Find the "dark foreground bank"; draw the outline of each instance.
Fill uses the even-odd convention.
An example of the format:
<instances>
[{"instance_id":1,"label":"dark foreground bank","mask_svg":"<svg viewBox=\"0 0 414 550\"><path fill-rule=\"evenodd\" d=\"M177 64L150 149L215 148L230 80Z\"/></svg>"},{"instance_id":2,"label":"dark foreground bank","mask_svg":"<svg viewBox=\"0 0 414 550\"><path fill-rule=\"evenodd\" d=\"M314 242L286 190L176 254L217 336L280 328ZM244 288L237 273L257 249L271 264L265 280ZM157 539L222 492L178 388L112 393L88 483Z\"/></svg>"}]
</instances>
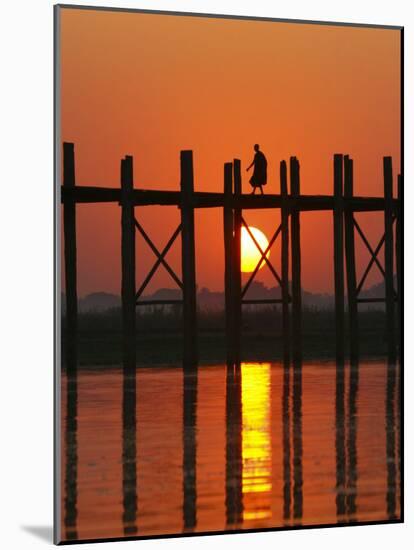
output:
<instances>
[{"instance_id":1,"label":"dark foreground bank","mask_svg":"<svg viewBox=\"0 0 414 550\"><path fill-rule=\"evenodd\" d=\"M152 309L149 313L137 314L136 348L138 364L181 364L183 349L180 311L166 312L160 309ZM116 309L95 313L84 313L79 316L78 335L78 366L91 365L109 365L120 364L122 356L122 328L120 310ZM280 312L269 308L261 311L253 310L244 312L241 351L242 361L267 361L278 360L283 357L282 320ZM335 330L334 315L332 311L308 309L303 312L303 334L302 351L304 359L329 359L335 357ZM218 362L226 359L225 323L223 312L200 312L198 319L198 342L200 362ZM385 356L387 352L387 340L384 311L369 310L359 313L360 351L361 357L378 357ZM62 361L65 365L65 317L62 321Z\"/></svg>"}]
</instances>

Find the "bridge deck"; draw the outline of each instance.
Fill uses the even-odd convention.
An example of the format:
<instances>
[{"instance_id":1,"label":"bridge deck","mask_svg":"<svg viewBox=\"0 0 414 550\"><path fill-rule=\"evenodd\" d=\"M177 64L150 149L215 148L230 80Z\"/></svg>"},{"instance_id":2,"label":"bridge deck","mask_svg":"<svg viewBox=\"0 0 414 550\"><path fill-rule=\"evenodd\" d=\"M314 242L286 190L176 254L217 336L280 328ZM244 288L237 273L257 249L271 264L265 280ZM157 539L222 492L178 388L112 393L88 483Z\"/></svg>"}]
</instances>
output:
<instances>
[{"instance_id":1,"label":"bridge deck","mask_svg":"<svg viewBox=\"0 0 414 550\"><path fill-rule=\"evenodd\" d=\"M63 204L67 199L73 200L77 203L102 203L121 202L121 189L89 186L76 186L72 188L61 187L61 199ZM133 196L135 206L164 205L174 205L180 207L181 203L181 191L148 190L134 189ZM238 197L231 196L230 206L234 208L255 209L280 208L282 204L282 196L278 194L271 194L259 195L245 194ZM301 195L297 197L288 196L287 200L290 207L304 211L332 211L334 207L334 197L330 195ZM354 197L343 199L345 207L349 207L353 212L364 211L384 211L385 201L383 197ZM194 192L192 196L194 208L202 208L223 207L227 199L223 193L209 192ZM393 199L394 208L398 207L398 199Z\"/></svg>"}]
</instances>

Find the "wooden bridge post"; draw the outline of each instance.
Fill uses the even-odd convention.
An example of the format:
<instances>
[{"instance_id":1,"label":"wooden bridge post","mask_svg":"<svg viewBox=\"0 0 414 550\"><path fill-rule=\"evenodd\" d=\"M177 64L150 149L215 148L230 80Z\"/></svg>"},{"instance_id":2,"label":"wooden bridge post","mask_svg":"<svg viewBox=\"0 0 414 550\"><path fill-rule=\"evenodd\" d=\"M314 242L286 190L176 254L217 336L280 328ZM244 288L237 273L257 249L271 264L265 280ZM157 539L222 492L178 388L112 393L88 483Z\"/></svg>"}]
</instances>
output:
<instances>
[{"instance_id":1,"label":"wooden bridge post","mask_svg":"<svg viewBox=\"0 0 414 550\"><path fill-rule=\"evenodd\" d=\"M293 405L293 515L296 524L301 521L303 509L303 484L302 461L302 377L302 303L301 280L301 254L300 231L300 209L294 202L291 214L292 265L292 310L293 348L292 352L293 364L293 393L292 397ZM300 170L299 163L296 157L290 157L291 193L293 200L300 196Z\"/></svg>"},{"instance_id":2,"label":"wooden bridge post","mask_svg":"<svg viewBox=\"0 0 414 550\"><path fill-rule=\"evenodd\" d=\"M234 282L233 273L233 258L234 254L233 249L234 242L233 235L233 219L232 196L233 179L232 168L232 163L224 163L224 206L223 211L224 243L225 265L225 315L226 337L226 351L228 363L233 363L235 359L234 348L234 295L233 286Z\"/></svg>"},{"instance_id":3,"label":"wooden bridge post","mask_svg":"<svg viewBox=\"0 0 414 550\"><path fill-rule=\"evenodd\" d=\"M384 177L384 197L385 201L384 212L385 245L385 291L386 313L386 322L388 349L388 355L391 360L395 360L395 319L394 296L394 277L393 266L394 256L393 233L393 185L392 162L391 157L384 157L383 161Z\"/></svg>"},{"instance_id":4,"label":"wooden bridge post","mask_svg":"<svg viewBox=\"0 0 414 550\"><path fill-rule=\"evenodd\" d=\"M124 374L130 374L135 373L136 363L136 294L135 271L135 223L133 193L133 160L131 156L126 156L121 162L121 205L122 209L121 218L121 228L122 232L121 239L122 286L122 308L123 330L123 356Z\"/></svg>"},{"instance_id":5,"label":"wooden bridge post","mask_svg":"<svg viewBox=\"0 0 414 550\"><path fill-rule=\"evenodd\" d=\"M133 193L133 156L126 156L121 161L121 256L122 278L121 289L123 336L123 385L122 418L123 423L122 442L123 527L125 535L136 535L137 493L136 462L136 442L137 438L136 429L136 281L135 276L136 265L135 242L136 232Z\"/></svg>"},{"instance_id":6,"label":"wooden bridge post","mask_svg":"<svg viewBox=\"0 0 414 550\"><path fill-rule=\"evenodd\" d=\"M76 373L77 363L76 359L77 353L77 322L78 314L77 291L77 254L76 231L76 203L74 198L67 194L65 198L63 212L64 222L64 244L65 266L66 306L67 341L66 344L66 366L68 375ZM75 179L74 143L63 143L63 185L66 190L74 189L76 184Z\"/></svg>"},{"instance_id":7,"label":"wooden bridge post","mask_svg":"<svg viewBox=\"0 0 414 550\"><path fill-rule=\"evenodd\" d=\"M236 362L240 362L241 333L242 317L241 290L241 241L242 219L242 213L241 208L236 204L242 193L241 168L241 163L239 159L234 159L233 164L233 173L234 197L236 202L234 208L234 226L233 265L233 297L234 319L234 358Z\"/></svg>"},{"instance_id":8,"label":"wooden bridge post","mask_svg":"<svg viewBox=\"0 0 414 550\"><path fill-rule=\"evenodd\" d=\"M181 189L182 261L183 305L184 355L184 365L185 369L190 370L196 366L198 358L197 347L197 322L196 289L195 247L194 226L194 195L193 160L193 154L191 150L181 151L180 159L181 169L181 178L180 185Z\"/></svg>"},{"instance_id":9,"label":"wooden bridge post","mask_svg":"<svg viewBox=\"0 0 414 550\"><path fill-rule=\"evenodd\" d=\"M334 202L333 217L334 249L334 276L335 298L335 316L336 338L336 355L337 361L342 361L344 357L344 342L345 338L344 331L344 261L343 254L344 250L343 225L343 155L339 154L334 154Z\"/></svg>"},{"instance_id":10,"label":"wooden bridge post","mask_svg":"<svg viewBox=\"0 0 414 550\"><path fill-rule=\"evenodd\" d=\"M399 324L398 345L399 354L401 360L401 349L403 325L402 314L402 286L401 273L402 269L401 246L401 229L403 221L403 203L402 199L403 195L403 176L398 174L398 201L396 225L396 264L397 286L397 304Z\"/></svg>"},{"instance_id":11,"label":"wooden bridge post","mask_svg":"<svg viewBox=\"0 0 414 550\"><path fill-rule=\"evenodd\" d=\"M300 210L294 203L291 212L291 238L292 260L292 328L293 336L292 341L293 349L292 354L294 362L300 362L302 358L302 307L301 284L301 256L300 233ZM296 157L290 157L290 177L291 195L293 199L300 195L300 186L299 163Z\"/></svg>"},{"instance_id":12,"label":"wooden bridge post","mask_svg":"<svg viewBox=\"0 0 414 550\"><path fill-rule=\"evenodd\" d=\"M290 329L289 306L289 221L288 191L287 182L287 170L286 161L282 160L280 164L280 189L282 198L281 217L281 274L282 286L281 290L282 306L282 320L283 342L284 362L289 364L290 358Z\"/></svg>"},{"instance_id":13,"label":"wooden bridge post","mask_svg":"<svg viewBox=\"0 0 414 550\"><path fill-rule=\"evenodd\" d=\"M354 223L354 214L349 202L345 204L344 218L345 228L345 248L346 264L347 286L348 314L350 341L350 356L351 362L356 362L359 351L358 332L359 334L358 323L357 286L356 275L355 248ZM345 199L351 199L353 196L353 160L346 155L344 158L344 195Z\"/></svg>"}]
</instances>

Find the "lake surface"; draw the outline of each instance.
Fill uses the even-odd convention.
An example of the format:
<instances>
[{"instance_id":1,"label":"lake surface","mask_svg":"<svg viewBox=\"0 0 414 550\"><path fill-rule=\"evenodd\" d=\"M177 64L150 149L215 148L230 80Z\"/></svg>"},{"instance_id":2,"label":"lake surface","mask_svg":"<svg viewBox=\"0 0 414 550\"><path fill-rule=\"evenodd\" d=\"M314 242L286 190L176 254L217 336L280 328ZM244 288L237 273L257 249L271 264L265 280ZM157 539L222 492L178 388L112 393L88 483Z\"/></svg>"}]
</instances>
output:
<instances>
[{"instance_id":1,"label":"lake surface","mask_svg":"<svg viewBox=\"0 0 414 550\"><path fill-rule=\"evenodd\" d=\"M200 366L195 374L185 375L180 368L138 368L135 379L124 379L120 368L81 370L73 381L62 378L62 493L61 540L102 538L281 527L285 526L392 520L400 518L400 468L399 367L379 361L337 367L334 363L304 363L301 368L285 367L279 363L243 363L239 366Z\"/></svg>"}]
</instances>

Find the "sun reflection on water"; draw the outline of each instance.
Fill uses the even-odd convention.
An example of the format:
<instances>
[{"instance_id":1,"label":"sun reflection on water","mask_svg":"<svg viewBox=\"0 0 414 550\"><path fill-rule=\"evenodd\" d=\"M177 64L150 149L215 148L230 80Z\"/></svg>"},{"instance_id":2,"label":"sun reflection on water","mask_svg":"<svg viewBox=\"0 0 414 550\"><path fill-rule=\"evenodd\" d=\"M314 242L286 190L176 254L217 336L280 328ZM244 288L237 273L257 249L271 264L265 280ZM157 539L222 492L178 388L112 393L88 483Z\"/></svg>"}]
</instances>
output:
<instances>
[{"instance_id":1,"label":"sun reflection on water","mask_svg":"<svg viewBox=\"0 0 414 550\"><path fill-rule=\"evenodd\" d=\"M244 363L242 367L242 478L243 503L244 505L243 520L254 520L267 518L271 516L271 492L272 488L271 471L270 403L270 386L271 364Z\"/></svg>"}]
</instances>

